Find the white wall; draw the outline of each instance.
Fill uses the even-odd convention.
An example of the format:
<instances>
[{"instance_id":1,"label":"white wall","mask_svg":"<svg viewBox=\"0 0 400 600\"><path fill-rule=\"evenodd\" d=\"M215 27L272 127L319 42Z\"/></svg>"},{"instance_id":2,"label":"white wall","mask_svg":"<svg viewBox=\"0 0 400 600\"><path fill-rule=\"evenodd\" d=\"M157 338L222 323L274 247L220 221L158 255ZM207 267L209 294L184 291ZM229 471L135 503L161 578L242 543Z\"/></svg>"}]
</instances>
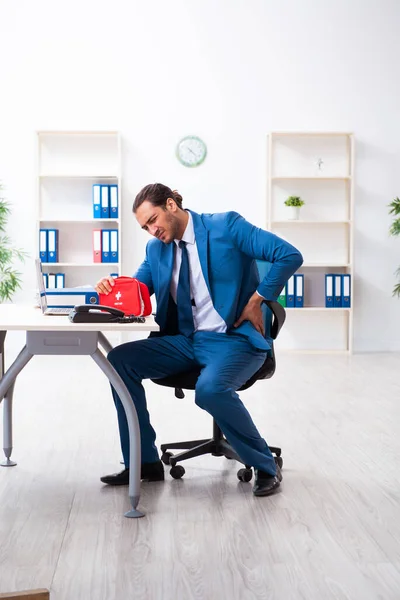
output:
<instances>
[{"instance_id":1,"label":"white wall","mask_svg":"<svg viewBox=\"0 0 400 600\"><path fill-rule=\"evenodd\" d=\"M180 190L187 206L199 211L237 210L257 225L265 224L267 133L272 130L327 130L354 131L356 137L355 316L355 350L400 350L400 302L391 297L395 270L400 263L400 240L388 238L387 202L400 193L400 35L400 2L396 0L205 0L201 1L71 0L64 2L49 0L0 1L0 177L7 186L13 212L9 229L16 242L35 256L34 130L41 129L119 129L124 138L124 252L129 273L141 260L145 238L131 215L131 203L138 190L148 182L160 181ZM174 156L176 142L188 132L202 136L210 152L204 165L194 170L182 168ZM15 297L20 300L34 284L32 260L24 268L24 291Z\"/></svg>"}]
</instances>

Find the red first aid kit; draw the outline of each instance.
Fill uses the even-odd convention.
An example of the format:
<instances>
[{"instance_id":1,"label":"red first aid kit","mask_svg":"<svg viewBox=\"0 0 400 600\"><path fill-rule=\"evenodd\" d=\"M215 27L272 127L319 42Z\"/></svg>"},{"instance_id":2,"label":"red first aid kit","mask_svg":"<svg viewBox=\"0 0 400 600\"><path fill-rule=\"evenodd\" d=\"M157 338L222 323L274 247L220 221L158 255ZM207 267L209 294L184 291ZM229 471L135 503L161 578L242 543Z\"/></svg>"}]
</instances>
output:
<instances>
[{"instance_id":1,"label":"red first aid kit","mask_svg":"<svg viewBox=\"0 0 400 600\"><path fill-rule=\"evenodd\" d=\"M146 285L134 278L128 277L118 277L114 279L114 285L112 291L108 294L99 293L99 305L113 307L124 312L125 315L146 316L151 315L152 308L149 291Z\"/></svg>"}]
</instances>

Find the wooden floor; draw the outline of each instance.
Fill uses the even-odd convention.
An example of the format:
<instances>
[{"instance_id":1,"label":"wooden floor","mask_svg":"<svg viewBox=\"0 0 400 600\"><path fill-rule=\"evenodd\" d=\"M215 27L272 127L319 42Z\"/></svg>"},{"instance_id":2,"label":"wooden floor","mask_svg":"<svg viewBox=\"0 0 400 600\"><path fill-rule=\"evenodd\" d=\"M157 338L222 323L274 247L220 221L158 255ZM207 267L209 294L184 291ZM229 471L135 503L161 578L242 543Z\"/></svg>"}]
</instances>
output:
<instances>
[{"instance_id":1,"label":"wooden floor","mask_svg":"<svg viewBox=\"0 0 400 600\"><path fill-rule=\"evenodd\" d=\"M120 469L116 421L106 378L88 358L35 357L16 384L14 454L19 466L0 470L0 592L37 588L50 588L52 600L194 600L260 600L400 600L400 356L395 354L367 355L283 355L279 356L277 373L271 381L260 382L242 395L256 423L271 445L283 446L284 466L282 492L271 498L254 498L249 485L236 480L237 463L221 458L209 457L187 461L185 478L174 481L167 472L166 482L142 484L141 508L146 514L145 519L129 520L122 515L129 507L126 488L113 489L100 485L99 476ZM159 442L207 436L211 428L210 418L193 404L193 395L178 401L171 391L149 384L149 404Z\"/></svg>"}]
</instances>

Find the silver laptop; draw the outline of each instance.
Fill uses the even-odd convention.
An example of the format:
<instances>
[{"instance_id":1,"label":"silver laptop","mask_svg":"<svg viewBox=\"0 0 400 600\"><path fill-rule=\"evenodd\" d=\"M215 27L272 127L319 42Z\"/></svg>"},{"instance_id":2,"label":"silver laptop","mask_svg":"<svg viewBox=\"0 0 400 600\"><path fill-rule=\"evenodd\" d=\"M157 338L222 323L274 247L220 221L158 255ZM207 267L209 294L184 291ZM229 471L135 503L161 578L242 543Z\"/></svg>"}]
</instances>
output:
<instances>
[{"instance_id":1,"label":"silver laptop","mask_svg":"<svg viewBox=\"0 0 400 600\"><path fill-rule=\"evenodd\" d=\"M35 259L36 272L37 276L37 282L39 293L39 298L41 310L44 315L69 315L72 309L70 308L60 307L48 308L47 303L47 299L43 276L42 268L42 264L40 259Z\"/></svg>"}]
</instances>

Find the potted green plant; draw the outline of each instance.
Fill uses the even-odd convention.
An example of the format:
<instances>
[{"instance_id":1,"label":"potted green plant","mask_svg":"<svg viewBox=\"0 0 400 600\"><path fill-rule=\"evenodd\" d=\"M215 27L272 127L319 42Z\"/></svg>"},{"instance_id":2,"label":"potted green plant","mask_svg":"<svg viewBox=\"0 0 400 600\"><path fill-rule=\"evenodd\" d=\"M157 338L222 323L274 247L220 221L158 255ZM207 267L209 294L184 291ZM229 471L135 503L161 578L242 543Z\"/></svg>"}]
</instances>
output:
<instances>
[{"instance_id":1,"label":"potted green plant","mask_svg":"<svg viewBox=\"0 0 400 600\"><path fill-rule=\"evenodd\" d=\"M288 219L293 220L298 220L300 215L300 208L306 203L298 196L289 196L284 203L288 208L287 215L288 213Z\"/></svg>"},{"instance_id":2,"label":"potted green plant","mask_svg":"<svg viewBox=\"0 0 400 600\"><path fill-rule=\"evenodd\" d=\"M390 227L389 231L390 235L396 236L400 234L400 200L397 196L388 206L392 209L388 212L396 217L393 221ZM393 295L400 297L400 282L395 285L393 291ZM396 270L396 275L399 276L400 274L400 267Z\"/></svg>"},{"instance_id":3,"label":"potted green plant","mask_svg":"<svg viewBox=\"0 0 400 600\"><path fill-rule=\"evenodd\" d=\"M23 262L27 255L24 251L12 247L10 239L6 234L6 226L10 210L9 204L3 196L4 187L0 182L0 303L6 300L11 301L13 295L21 286L21 275L14 267L14 262L16 259Z\"/></svg>"}]
</instances>

